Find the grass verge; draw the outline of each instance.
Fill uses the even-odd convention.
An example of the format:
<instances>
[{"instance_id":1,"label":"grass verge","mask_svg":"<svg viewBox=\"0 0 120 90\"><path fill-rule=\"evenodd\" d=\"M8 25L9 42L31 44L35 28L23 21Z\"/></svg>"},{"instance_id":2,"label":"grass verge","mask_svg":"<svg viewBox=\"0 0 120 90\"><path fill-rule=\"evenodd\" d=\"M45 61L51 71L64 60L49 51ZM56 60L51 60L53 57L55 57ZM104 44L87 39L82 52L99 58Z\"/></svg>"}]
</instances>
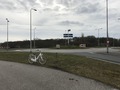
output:
<instances>
[{"instance_id":1,"label":"grass verge","mask_svg":"<svg viewBox=\"0 0 120 90\"><path fill-rule=\"evenodd\" d=\"M47 58L47 63L44 65L42 66L58 69L72 73L78 75L93 79L104 83L118 88L120 89L120 65L113 64L105 62L92 59L87 58L82 56L71 55L61 54L45 53L45 55ZM0 52L0 60L10 61L14 62L18 62L28 64L27 58L28 58L29 53L25 52ZM35 63L34 65L40 65Z\"/></svg>"}]
</instances>

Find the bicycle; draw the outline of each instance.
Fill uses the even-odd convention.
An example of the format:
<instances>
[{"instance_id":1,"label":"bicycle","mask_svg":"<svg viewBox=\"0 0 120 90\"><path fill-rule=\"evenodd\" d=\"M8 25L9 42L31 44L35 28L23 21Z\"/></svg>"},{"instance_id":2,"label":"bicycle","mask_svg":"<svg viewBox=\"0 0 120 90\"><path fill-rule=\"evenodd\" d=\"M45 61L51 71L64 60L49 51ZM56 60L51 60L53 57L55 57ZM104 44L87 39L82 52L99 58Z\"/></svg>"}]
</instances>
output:
<instances>
[{"instance_id":1,"label":"bicycle","mask_svg":"<svg viewBox=\"0 0 120 90\"><path fill-rule=\"evenodd\" d=\"M41 64L42 65L46 63L46 59L41 51L42 50L39 50L39 54L37 56L36 54L32 52L30 53L28 58L28 62L31 64L35 62L37 62Z\"/></svg>"}]
</instances>

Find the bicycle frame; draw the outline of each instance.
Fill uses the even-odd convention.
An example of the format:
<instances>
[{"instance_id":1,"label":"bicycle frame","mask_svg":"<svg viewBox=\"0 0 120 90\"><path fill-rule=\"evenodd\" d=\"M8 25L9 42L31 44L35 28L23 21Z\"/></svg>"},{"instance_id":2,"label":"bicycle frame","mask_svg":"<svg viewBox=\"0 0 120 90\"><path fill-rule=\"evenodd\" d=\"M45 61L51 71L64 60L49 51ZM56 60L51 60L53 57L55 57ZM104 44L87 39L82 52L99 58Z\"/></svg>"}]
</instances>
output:
<instances>
[{"instance_id":1,"label":"bicycle frame","mask_svg":"<svg viewBox=\"0 0 120 90\"><path fill-rule=\"evenodd\" d=\"M41 51L39 54L39 55L36 56L36 55L33 56L35 57L30 59L34 62L38 62L37 61L41 55Z\"/></svg>"},{"instance_id":2,"label":"bicycle frame","mask_svg":"<svg viewBox=\"0 0 120 90\"><path fill-rule=\"evenodd\" d=\"M42 56L41 51L37 57L36 56L36 61Z\"/></svg>"},{"instance_id":3,"label":"bicycle frame","mask_svg":"<svg viewBox=\"0 0 120 90\"><path fill-rule=\"evenodd\" d=\"M38 62L41 64L45 64L46 62L46 60L41 51L40 50L38 55L32 54L34 53L29 54L29 58L28 59L29 63Z\"/></svg>"}]
</instances>

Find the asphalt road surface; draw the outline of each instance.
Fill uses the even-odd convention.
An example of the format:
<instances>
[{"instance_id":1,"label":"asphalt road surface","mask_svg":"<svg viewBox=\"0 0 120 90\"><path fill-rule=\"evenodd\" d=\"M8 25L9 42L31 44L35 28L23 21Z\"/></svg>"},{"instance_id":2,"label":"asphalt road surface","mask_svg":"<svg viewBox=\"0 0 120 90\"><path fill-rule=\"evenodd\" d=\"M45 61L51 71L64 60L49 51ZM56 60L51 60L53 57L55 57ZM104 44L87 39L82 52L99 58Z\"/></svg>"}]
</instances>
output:
<instances>
[{"instance_id":1,"label":"asphalt road surface","mask_svg":"<svg viewBox=\"0 0 120 90\"><path fill-rule=\"evenodd\" d=\"M113 63L120 64L120 54L118 55L109 54L103 53L95 53L89 52L91 53L87 52L82 52L78 53L71 53L75 55L80 55L85 56L91 58L97 59L98 60L105 61Z\"/></svg>"},{"instance_id":2,"label":"asphalt road surface","mask_svg":"<svg viewBox=\"0 0 120 90\"><path fill-rule=\"evenodd\" d=\"M71 74L64 72L47 68L42 67L38 66L22 64L18 63L8 62L4 61L0 61L0 90L118 90L110 86L108 86L94 80L88 79Z\"/></svg>"},{"instance_id":3,"label":"asphalt road surface","mask_svg":"<svg viewBox=\"0 0 120 90\"><path fill-rule=\"evenodd\" d=\"M109 48L109 52L107 55L106 50L106 48L90 48L88 49L40 49L44 52L59 53L64 53L69 54L80 55L85 56L90 58L94 58L95 59L109 62L117 64L120 64L120 49L117 49ZM29 49L25 49L27 50L21 50L24 51L29 51ZM33 49L33 51L37 51L35 50ZM19 49L18 51L20 51Z\"/></svg>"}]
</instances>

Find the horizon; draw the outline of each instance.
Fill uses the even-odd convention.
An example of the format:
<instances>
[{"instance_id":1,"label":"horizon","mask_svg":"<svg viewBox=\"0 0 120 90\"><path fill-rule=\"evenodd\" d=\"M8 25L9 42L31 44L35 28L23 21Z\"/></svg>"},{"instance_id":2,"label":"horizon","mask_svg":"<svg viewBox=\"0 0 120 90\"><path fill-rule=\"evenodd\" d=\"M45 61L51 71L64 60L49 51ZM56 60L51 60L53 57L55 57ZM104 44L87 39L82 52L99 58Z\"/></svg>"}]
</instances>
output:
<instances>
[{"instance_id":1,"label":"horizon","mask_svg":"<svg viewBox=\"0 0 120 90\"><path fill-rule=\"evenodd\" d=\"M36 38L35 40L53 40L64 39L68 39L66 38L50 38L46 39L48 38L44 39ZM8 41L9 42L17 42L30 41L28 38L28 40L26 39L24 40L20 40L12 41ZM120 38L109 37L110 40L111 38L114 39L120 40ZM78 37L74 37L70 39L72 40L74 38L81 38L82 36ZM99 39L103 38L107 39L107 37L99 37ZM88 35L88 36L84 36L85 38L89 36L93 36L94 35ZM6 43L7 41L4 41L5 42L0 42L1 43ZM97 40L98 37L96 37L94 36ZM33 38L32 41L34 41L34 40Z\"/></svg>"}]
</instances>

